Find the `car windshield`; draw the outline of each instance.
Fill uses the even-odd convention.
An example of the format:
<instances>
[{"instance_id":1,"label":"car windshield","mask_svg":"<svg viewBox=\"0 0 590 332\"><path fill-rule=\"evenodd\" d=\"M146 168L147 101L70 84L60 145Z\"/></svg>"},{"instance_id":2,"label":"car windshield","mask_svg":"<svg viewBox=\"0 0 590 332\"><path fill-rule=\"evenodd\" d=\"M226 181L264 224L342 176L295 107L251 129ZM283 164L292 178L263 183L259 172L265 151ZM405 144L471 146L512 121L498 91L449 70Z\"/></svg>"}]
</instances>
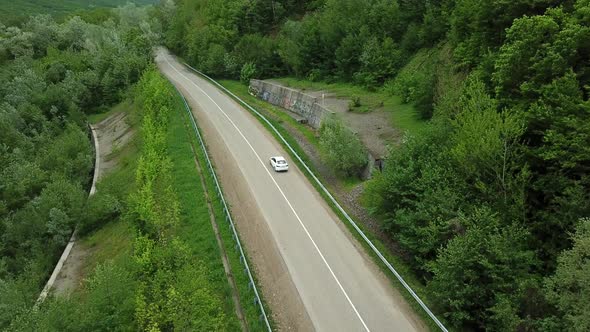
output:
<instances>
[{"instance_id":1,"label":"car windshield","mask_svg":"<svg viewBox=\"0 0 590 332\"><path fill-rule=\"evenodd\" d=\"M277 163L280 164L286 164L286 161L284 160L277 160Z\"/></svg>"}]
</instances>

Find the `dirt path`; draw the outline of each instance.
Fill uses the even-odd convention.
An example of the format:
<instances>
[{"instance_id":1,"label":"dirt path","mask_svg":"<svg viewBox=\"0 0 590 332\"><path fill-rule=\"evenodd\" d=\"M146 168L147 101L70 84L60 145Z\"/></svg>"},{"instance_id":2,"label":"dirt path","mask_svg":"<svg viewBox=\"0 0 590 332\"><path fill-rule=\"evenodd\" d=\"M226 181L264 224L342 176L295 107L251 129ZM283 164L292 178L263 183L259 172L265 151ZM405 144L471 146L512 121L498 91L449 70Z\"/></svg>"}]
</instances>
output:
<instances>
[{"instance_id":1,"label":"dirt path","mask_svg":"<svg viewBox=\"0 0 590 332\"><path fill-rule=\"evenodd\" d=\"M96 161L95 182L115 168L118 164L117 152L130 141L134 133L127 123L126 119L127 117L126 113L115 113L104 120L92 126L97 142L97 149L99 152ZM82 269L86 258L91 252L91 249L84 246L77 242L75 236L70 241L74 241L70 252L63 264L52 287L52 292L57 296L67 296L79 287L85 276ZM94 182L91 194L95 191Z\"/></svg>"}]
</instances>

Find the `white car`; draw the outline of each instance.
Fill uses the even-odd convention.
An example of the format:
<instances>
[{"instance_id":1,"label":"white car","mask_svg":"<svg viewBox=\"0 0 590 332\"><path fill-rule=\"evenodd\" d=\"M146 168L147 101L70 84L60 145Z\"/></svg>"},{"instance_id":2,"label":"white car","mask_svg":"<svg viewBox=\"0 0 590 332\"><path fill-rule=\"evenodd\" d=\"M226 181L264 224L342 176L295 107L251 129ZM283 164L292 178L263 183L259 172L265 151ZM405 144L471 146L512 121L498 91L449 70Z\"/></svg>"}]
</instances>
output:
<instances>
[{"instance_id":1,"label":"white car","mask_svg":"<svg viewBox=\"0 0 590 332\"><path fill-rule=\"evenodd\" d=\"M275 156L270 158L270 164L273 169L277 172L284 171L288 171L288 164L284 157L279 156Z\"/></svg>"}]
</instances>

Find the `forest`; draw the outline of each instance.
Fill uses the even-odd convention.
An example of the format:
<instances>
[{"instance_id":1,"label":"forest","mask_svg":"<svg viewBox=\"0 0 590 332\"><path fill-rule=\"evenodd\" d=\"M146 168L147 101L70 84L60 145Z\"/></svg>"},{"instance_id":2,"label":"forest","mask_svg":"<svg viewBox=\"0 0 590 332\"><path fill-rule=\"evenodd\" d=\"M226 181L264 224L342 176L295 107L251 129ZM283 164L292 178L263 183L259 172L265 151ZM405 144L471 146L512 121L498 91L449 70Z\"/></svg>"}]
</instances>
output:
<instances>
[{"instance_id":1,"label":"forest","mask_svg":"<svg viewBox=\"0 0 590 332\"><path fill-rule=\"evenodd\" d=\"M246 274L234 276L237 290L230 290L211 223L204 186L194 186L200 182L184 121L184 105L179 95L153 64L153 48L160 43L161 28L154 7L125 6L114 9L102 8L70 14L60 20L48 15L34 15L11 26L0 25L0 165L0 321L0 331L171 331L236 331L241 323L235 313L231 292L251 293ZM99 179L95 195L89 197L95 158L89 123L125 111L127 125L134 134L126 146L114 146L111 153L102 159L119 158L118 165ZM77 244L89 246L76 288L66 296L51 294L41 303L37 299L75 228L78 235ZM242 307L252 331L258 327L256 305L245 302ZM234 265L241 264L237 253L232 251L225 257ZM225 241L231 241L230 231L226 227L221 233ZM216 202L211 209L220 214L221 207Z\"/></svg>"},{"instance_id":2,"label":"forest","mask_svg":"<svg viewBox=\"0 0 590 332\"><path fill-rule=\"evenodd\" d=\"M218 78L242 79L293 76L313 81L347 82L401 96L406 102L414 104L420 117L428 123L425 130L405 134L401 145L391 148L384 171L366 185L365 204L382 221L381 227L403 251L406 261L425 286L432 306L453 329L503 331L590 331L590 261L590 98L590 0L494 0L486 1L464 0L272 0L180 0L161 3L158 15L164 28L165 44L192 65ZM432 55L417 62L425 52Z\"/></svg>"},{"instance_id":3,"label":"forest","mask_svg":"<svg viewBox=\"0 0 590 332\"><path fill-rule=\"evenodd\" d=\"M122 0L88 0L84 1L76 0L63 0L59 1L47 0L21 0L17 1L5 0L0 0L0 21L8 26L14 26L28 19L30 15L43 14L47 14L51 15L58 20L63 20L70 16L78 15L82 16L92 11L91 16L98 17L97 13L108 16L110 9L120 6L124 6L129 3L139 5L155 4L157 0L134 0L130 1Z\"/></svg>"},{"instance_id":4,"label":"forest","mask_svg":"<svg viewBox=\"0 0 590 332\"><path fill-rule=\"evenodd\" d=\"M117 215L119 203L112 195L99 196L96 200L87 200L92 176L94 154L87 125L87 115L103 111L124 98L130 86L136 82L151 61L150 51L154 40L148 24L141 27L136 24L138 18L147 18L147 13L130 6L112 12L109 18L100 24L88 23L77 16L58 23L49 15L32 16L19 26L0 26L0 107L0 308L0 329L4 330L18 316L26 318L77 223L88 229Z\"/></svg>"}]
</instances>

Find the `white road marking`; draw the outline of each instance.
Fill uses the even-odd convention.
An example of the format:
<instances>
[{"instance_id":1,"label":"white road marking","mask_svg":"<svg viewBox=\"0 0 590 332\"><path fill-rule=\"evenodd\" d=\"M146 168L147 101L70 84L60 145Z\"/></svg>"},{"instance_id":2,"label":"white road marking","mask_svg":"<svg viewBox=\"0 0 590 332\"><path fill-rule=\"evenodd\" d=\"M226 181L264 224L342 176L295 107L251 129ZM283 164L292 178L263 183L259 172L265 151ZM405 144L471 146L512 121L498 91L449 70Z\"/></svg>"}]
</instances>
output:
<instances>
[{"instance_id":1,"label":"white road marking","mask_svg":"<svg viewBox=\"0 0 590 332\"><path fill-rule=\"evenodd\" d=\"M200 87L190 79L175 68L168 60L167 56L163 56L165 60L172 69L191 83L211 100L217 107L237 131L245 141L253 152L287 203L310 240L326 266L335 280L341 290L365 329L368 332L370 331L357 309L353 303L339 280L335 274L319 248L290 202L287 198L283 191L274 178L259 155L242 132L231 119L211 97Z\"/></svg>"}]
</instances>

